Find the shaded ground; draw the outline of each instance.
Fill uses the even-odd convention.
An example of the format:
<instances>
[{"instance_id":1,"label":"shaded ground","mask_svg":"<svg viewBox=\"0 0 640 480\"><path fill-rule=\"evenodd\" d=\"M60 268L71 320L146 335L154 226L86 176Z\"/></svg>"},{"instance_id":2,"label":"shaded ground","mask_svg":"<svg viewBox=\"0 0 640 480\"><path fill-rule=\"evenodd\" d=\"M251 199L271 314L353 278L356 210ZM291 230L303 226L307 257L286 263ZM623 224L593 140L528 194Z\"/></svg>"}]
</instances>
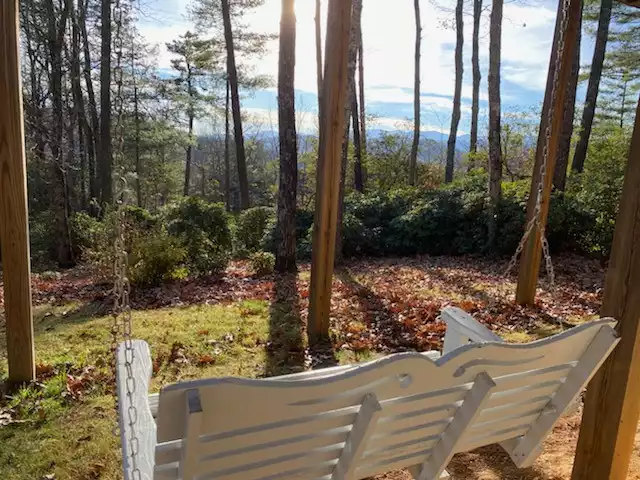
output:
<instances>
[{"instance_id":1,"label":"shaded ground","mask_svg":"<svg viewBox=\"0 0 640 480\"><path fill-rule=\"evenodd\" d=\"M190 378L229 375L251 377L268 376L355 361L395 351L439 349L445 328L437 318L442 308L452 304L462 307L503 337L518 342L543 337L598 315L604 272L599 263L576 257L556 258L557 284L552 293L542 281L535 308L524 308L513 305L514 277L503 278L504 263L475 258L423 257L406 259L350 261L337 272L332 300L332 344L311 352L307 347L305 329L309 292L309 265L303 265L298 275L253 278L244 262L233 263L224 276L184 281L133 292L134 335L151 343L154 362L154 390L169 382ZM88 271L79 269L60 275L34 275L33 285L39 382L13 396L0 396L0 479L53 478L119 478L118 440L109 434L114 422L110 347L109 284L96 282ZM534 468L518 471L499 447L489 447L455 457L449 469L454 478L486 480L568 480L580 421L580 410L559 422ZM6 374L3 320L0 309L0 381ZM640 479L640 456L636 454L630 479ZM377 479L409 479L405 472L393 472Z\"/></svg>"}]
</instances>

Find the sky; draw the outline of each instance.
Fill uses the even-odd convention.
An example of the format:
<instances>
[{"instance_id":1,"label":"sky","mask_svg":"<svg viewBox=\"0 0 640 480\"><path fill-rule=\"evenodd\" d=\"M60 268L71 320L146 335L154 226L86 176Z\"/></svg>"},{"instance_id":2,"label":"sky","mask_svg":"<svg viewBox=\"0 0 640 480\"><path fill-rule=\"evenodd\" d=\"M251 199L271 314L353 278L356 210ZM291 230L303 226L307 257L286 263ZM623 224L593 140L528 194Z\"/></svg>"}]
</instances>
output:
<instances>
[{"instance_id":1,"label":"sky","mask_svg":"<svg viewBox=\"0 0 640 480\"><path fill-rule=\"evenodd\" d=\"M366 112L376 118L367 127L387 130L406 129L406 122L413 119L413 93L415 26L413 0L363 0L362 24L364 49ZM504 7L501 83L502 112L530 111L541 104L543 98L556 14L557 3L547 0L507 0ZM452 26L454 2L450 0L421 0L422 35L421 96L421 114L422 130L448 133L450 126L455 75L454 60L455 32ZM315 0L296 0L297 29L295 87L298 130L312 133L317 127L317 110L314 17ZM159 69L170 70L171 56L164 45L193 27L187 15L190 0L147 0L144 13L139 20L139 29L148 42L159 46L157 59ZM273 41L264 57L248 60L255 73L270 75L274 83L271 87L244 97L242 103L244 111L250 113L255 122L277 129L277 100L276 85L278 62L278 41ZM459 136L468 133L470 126L472 83L471 66L472 2L466 2L464 24L465 43L463 53L464 68ZM256 32L278 33L282 0L266 0L265 4L246 17L246 23ZM482 75L480 109L481 128L487 123L487 82L490 2L485 0L485 12L481 21L480 58ZM582 43L581 64L589 63L594 43L586 37ZM327 0L323 0L323 31L325 26ZM582 88L578 93L578 100L584 96Z\"/></svg>"}]
</instances>

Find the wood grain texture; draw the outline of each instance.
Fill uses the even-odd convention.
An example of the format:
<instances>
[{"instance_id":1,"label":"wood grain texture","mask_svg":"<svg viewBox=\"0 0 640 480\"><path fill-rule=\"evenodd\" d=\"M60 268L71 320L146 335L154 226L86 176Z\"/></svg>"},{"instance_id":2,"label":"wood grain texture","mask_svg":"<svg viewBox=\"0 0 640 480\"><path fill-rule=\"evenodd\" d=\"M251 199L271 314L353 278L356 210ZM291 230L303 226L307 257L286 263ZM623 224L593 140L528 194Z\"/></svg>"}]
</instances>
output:
<instances>
[{"instance_id":1,"label":"wood grain texture","mask_svg":"<svg viewBox=\"0 0 640 480\"><path fill-rule=\"evenodd\" d=\"M588 387L583 418L572 479L581 480L596 478L600 480L623 480L626 476L634 445L634 440L640 412L640 107L639 103L614 236L610 262L605 283L602 311L619 319L618 330L621 340L616 349Z\"/></svg>"},{"instance_id":2,"label":"wood grain texture","mask_svg":"<svg viewBox=\"0 0 640 480\"><path fill-rule=\"evenodd\" d=\"M547 164L546 169L547 173L544 179L540 218L541 224L546 226L553 183L553 177L561 135L563 120L563 111L567 89L562 87L568 84L573 67L581 17L581 0L570 0L567 13L568 17L568 25L565 34L565 44L560 61L557 77L557 86L554 106L554 115L551 121L551 133L548 146ZM523 250L519 271L516 295L516 301L523 305L534 305L542 252L541 233L537 225L533 230ZM528 207L528 220L533 213L538 186L540 179L538 174L540 165L536 163L532 180L530 199ZM545 129L541 129L539 135L545 135ZM537 160L543 161L541 154ZM550 69L550 75L555 73ZM544 145L544 141L537 144Z\"/></svg>"},{"instance_id":3,"label":"wood grain texture","mask_svg":"<svg viewBox=\"0 0 640 480\"><path fill-rule=\"evenodd\" d=\"M347 61L351 22L351 0L329 0L326 43L325 71L323 84L318 163L317 170L317 192L313 236L308 332L310 343L316 343L328 338L332 280L334 267L340 184L341 160L341 150L345 119L344 114L347 91Z\"/></svg>"},{"instance_id":4,"label":"wood grain texture","mask_svg":"<svg viewBox=\"0 0 640 480\"><path fill-rule=\"evenodd\" d=\"M0 239L4 277L4 298L7 329L7 350L10 383L28 382L35 378L35 372L30 273L30 261L26 183L26 172L22 97L19 55L18 0L5 0L0 3Z\"/></svg>"}]
</instances>

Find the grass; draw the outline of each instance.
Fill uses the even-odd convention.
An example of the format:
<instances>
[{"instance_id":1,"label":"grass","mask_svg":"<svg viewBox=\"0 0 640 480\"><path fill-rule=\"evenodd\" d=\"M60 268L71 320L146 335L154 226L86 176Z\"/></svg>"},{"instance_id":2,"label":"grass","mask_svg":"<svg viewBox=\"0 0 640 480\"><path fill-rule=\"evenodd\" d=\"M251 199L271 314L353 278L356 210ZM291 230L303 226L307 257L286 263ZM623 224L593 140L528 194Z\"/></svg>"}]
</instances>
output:
<instances>
[{"instance_id":1,"label":"grass","mask_svg":"<svg viewBox=\"0 0 640 480\"><path fill-rule=\"evenodd\" d=\"M111 318L104 306L90 303L73 302L60 305L38 305L34 312L35 345L40 381L9 396L0 394L0 479L121 479L121 461L119 439L112 433L117 420L114 408L111 343ZM154 364L154 376L151 389L157 392L165 384L192 378L231 376L260 377L300 371L313 366L367 360L379 353L365 349L355 352L349 349L309 351L301 315L306 306L298 293L295 276L275 276L273 280L275 301L252 300L133 311L134 336L150 343ZM374 269L354 272L351 288L337 291L335 299L340 302L338 315L351 326L335 332L339 347L349 332L369 328L364 314L379 315L400 295L412 290L399 287L418 285L424 277L430 280L428 288L417 288L418 296L431 302L482 301L489 305L502 306L505 302L497 287L467 278L440 278L431 271L415 276L415 268L405 280L400 271L386 269L382 274ZM561 325L538 318L515 329L500 328L499 333L509 342L527 342L557 333L563 329ZM7 374L4 331L0 322L0 385ZM380 286L375 283L381 274L396 282ZM308 282L308 271L301 271L297 282ZM399 321L403 312L389 314L391 320ZM373 342L368 348L379 348Z\"/></svg>"},{"instance_id":2,"label":"grass","mask_svg":"<svg viewBox=\"0 0 640 480\"><path fill-rule=\"evenodd\" d=\"M110 359L110 335L111 317L102 314L93 305L67 304L60 306L40 306L35 311L36 348L39 371L49 371L49 377L0 400L0 412L9 412L15 422L0 428L0 479L40 479L50 475L57 479L120 479L119 440L112 433L116 418L111 388ZM287 356L272 354L274 341L285 352L288 344L303 344L302 338L290 338L293 330L282 323L280 333L270 333L270 322L292 322L289 312L282 308L282 313L261 301L246 301L227 305L179 307L133 312L134 337L146 340L151 346L155 372L152 390L157 390L164 384L191 378L211 376L232 376L255 377L304 369L303 365L287 365ZM79 380L87 369L91 372L79 396L75 397L69 393L68 375ZM0 349L0 379L7 375L6 352ZM5 346L4 338L0 338L0 345ZM304 347L299 352L304 356Z\"/></svg>"}]
</instances>

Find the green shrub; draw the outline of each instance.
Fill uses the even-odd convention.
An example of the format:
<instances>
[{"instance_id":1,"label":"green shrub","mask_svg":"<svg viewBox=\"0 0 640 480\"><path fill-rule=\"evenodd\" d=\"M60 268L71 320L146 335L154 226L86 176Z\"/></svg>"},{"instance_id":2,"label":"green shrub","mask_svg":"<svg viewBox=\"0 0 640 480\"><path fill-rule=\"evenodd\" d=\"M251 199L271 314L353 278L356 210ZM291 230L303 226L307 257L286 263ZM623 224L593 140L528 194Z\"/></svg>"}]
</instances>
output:
<instances>
[{"instance_id":1,"label":"green shrub","mask_svg":"<svg viewBox=\"0 0 640 480\"><path fill-rule=\"evenodd\" d=\"M250 261L252 269L257 276L262 276L267 275L273 273L275 265L275 256L269 252L259 251L253 253L250 257Z\"/></svg>"},{"instance_id":2,"label":"green shrub","mask_svg":"<svg viewBox=\"0 0 640 480\"><path fill-rule=\"evenodd\" d=\"M188 271L184 266L187 256L187 252L178 239L169 235L166 230L162 229L158 231L148 232L135 238L129 256L129 278L133 284L147 286L158 285L165 281L183 278L187 275Z\"/></svg>"},{"instance_id":3,"label":"green shrub","mask_svg":"<svg viewBox=\"0 0 640 480\"><path fill-rule=\"evenodd\" d=\"M236 244L236 249L240 251L251 252L258 250L269 225L275 220L275 213L272 207L254 207L241 212L236 221L236 228L235 232Z\"/></svg>"},{"instance_id":4,"label":"green shrub","mask_svg":"<svg viewBox=\"0 0 640 480\"><path fill-rule=\"evenodd\" d=\"M296 232L297 248L296 253L298 258L303 259L307 259L311 257L311 235L314 219L314 212L309 210L301 209L297 209L296 214ZM279 241L279 234L277 230L277 222L274 215L269 222L265 230L265 233L260 243L261 250L273 253L275 253L277 245Z\"/></svg>"},{"instance_id":5,"label":"green shrub","mask_svg":"<svg viewBox=\"0 0 640 480\"><path fill-rule=\"evenodd\" d=\"M215 274L224 271L230 259L232 244L229 223L229 217L223 205L210 203L195 197L189 197L170 209L167 216L169 233L179 239L181 244L187 253L187 261L190 272L198 274Z\"/></svg>"}]
</instances>

